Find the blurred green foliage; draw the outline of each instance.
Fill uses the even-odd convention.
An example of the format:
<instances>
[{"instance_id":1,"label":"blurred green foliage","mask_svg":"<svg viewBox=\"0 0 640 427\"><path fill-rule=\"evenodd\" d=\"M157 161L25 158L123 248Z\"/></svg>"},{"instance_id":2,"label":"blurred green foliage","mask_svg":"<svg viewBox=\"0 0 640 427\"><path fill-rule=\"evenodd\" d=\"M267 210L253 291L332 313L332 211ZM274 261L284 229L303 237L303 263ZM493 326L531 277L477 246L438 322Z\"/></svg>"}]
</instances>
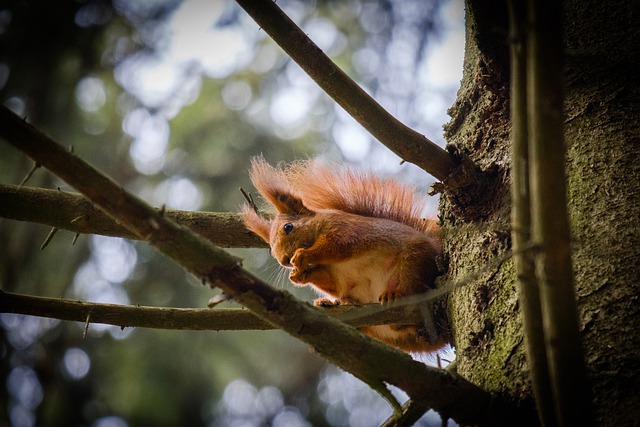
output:
<instances>
[{"instance_id":1,"label":"blurred green foliage","mask_svg":"<svg viewBox=\"0 0 640 427\"><path fill-rule=\"evenodd\" d=\"M27 118L32 124L154 205L196 210L236 211L243 200L237 188L251 189L246 172L251 157L261 153L271 162L319 155L340 161L343 152L334 143L336 125L353 125L233 2L205 2L92 0L51 2L6 1L0 4L0 102ZM66 425L122 426L177 425L373 425L388 416L391 410L369 390L358 389L357 380L343 378L303 345L281 332L209 332L128 330L91 324L84 339L84 325L6 314L0 316L0 426ZM204 307L213 293L143 243L83 235L72 247L72 234L60 230L45 250L38 249L48 233L47 227L0 219L0 282L3 290L44 296L156 306ZM318 2L288 1L279 3L349 74L384 101L409 125L432 126L421 122L422 111L414 108L418 94L411 81L423 60L427 34L434 34L439 3L410 0L387 2L351 0ZM310 301L311 291L291 288L265 250L235 250L250 270ZM0 182L17 184L32 166L32 161L5 144L0 144ZM64 189L66 184L39 168L26 185ZM393 63L394 43L404 44L406 65ZM219 63L186 52L189 46L210 51ZM362 159L373 150L368 143L354 149ZM178 31L187 33L186 44L176 45ZM223 56L239 37L243 41L235 51Z\"/></svg>"}]
</instances>

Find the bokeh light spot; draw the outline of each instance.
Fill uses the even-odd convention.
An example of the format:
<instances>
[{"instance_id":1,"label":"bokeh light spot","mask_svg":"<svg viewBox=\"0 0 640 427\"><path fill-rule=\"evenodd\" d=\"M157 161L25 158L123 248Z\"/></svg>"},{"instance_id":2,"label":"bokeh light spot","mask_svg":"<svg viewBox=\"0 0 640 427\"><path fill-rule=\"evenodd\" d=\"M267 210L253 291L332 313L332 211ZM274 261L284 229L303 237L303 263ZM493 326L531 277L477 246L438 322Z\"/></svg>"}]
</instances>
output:
<instances>
[{"instance_id":1,"label":"bokeh light spot","mask_svg":"<svg viewBox=\"0 0 640 427\"><path fill-rule=\"evenodd\" d=\"M73 380L79 380L85 377L89 372L91 365L90 359L87 353L81 349L77 348L71 348L66 350L63 359L63 371L67 376L69 378Z\"/></svg>"}]
</instances>

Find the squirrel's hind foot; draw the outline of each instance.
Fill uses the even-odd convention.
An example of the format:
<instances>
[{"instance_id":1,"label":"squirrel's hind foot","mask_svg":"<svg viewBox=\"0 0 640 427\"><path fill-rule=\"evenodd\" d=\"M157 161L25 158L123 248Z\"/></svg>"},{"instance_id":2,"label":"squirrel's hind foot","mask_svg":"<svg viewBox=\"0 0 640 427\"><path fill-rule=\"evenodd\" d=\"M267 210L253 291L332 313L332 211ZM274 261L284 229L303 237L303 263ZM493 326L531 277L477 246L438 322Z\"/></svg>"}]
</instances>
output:
<instances>
[{"instance_id":1,"label":"squirrel's hind foot","mask_svg":"<svg viewBox=\"0 0 640 427\"><path fill-rule=\"evenodd\" d=\"M330 307L337 306L341 304L340 300L333 300L329 298L319 298L314 300L313 305L315 306L322 307L326 307L324 308Z\"/></svg>"}]
</instances>

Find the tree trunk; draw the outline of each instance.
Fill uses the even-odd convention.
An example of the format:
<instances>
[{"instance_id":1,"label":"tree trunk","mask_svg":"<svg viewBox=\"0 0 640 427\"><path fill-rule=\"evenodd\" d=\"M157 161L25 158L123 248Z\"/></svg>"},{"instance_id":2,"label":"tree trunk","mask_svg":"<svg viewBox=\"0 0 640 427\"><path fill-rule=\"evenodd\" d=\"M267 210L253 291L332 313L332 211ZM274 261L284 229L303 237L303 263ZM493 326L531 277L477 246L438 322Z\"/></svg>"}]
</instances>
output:
<instances>
[{"instance_id":1,"label":"tree trunk","mask_svg":"<svg viewBox=\"0 0 640 427\"><path fill-rule=\"evenodd\" d=\"M638 221L640 217L640 138L640 92L638 67L640 31L640 8L637 2L630 0L617 2L573 1L567 3L566 31L568 72L565 107L567 119L565 130L568 147L568 169L569 213L573 231L575 280L583 331L586 361L593 390L597 418L601 425L632 425L637 423L637 411L640 406L640 307L638 299L640 240Z\"/></svg>"},{"instance_id":2,"label":"tree trunk","mask_svg":"<svg viewBox=\"0 0 640 427\"><path fill-rule=\"evenodd\" d=\"M636 222L640 216L640 154L638 65L640 30L637 3L629 0L620 2L570 1L565 3L565 26L567 73L565 100L569 212L572 230L575 281L588 374L593 392L598 425L631 425L634 409L640 407L640 377L640 312L636 287L639 279L640 241ZM468 1L467 6L467 38L463 81L446 130L448 144L467 155L492 177L491 200L464 213L446 195L441 200L441 215L445 232L444 247L448 268L447 280L460 281L478 272L483 273L471 283L454 291L449 300L449 314L455 336L459 374L488 390L507 395L526 404L532 403L512 261L491 263L510 247L509 94L508 32L506 6L501 2Z\"/></svg>"}]
</instances>

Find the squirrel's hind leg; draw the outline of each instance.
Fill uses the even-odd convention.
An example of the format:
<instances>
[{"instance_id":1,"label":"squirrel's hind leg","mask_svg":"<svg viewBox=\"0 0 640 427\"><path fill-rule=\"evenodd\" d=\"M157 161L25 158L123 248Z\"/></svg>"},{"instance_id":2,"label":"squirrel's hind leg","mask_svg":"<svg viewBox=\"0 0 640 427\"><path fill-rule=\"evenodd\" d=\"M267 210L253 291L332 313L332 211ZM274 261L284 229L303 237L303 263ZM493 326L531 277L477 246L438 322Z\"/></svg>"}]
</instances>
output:
<instances>
[{"instance_id":1,"label":"squirrel's hind leg","mask_svg":"<svg viewBox=\"0 0 640 427\"><path fill-rule=\"evenodd\" d=\"M436 259L438 252L429 241L417 241L408 244L403 250L398 259L398 276L389 282L385 291L380 295L379 299L381 303L391 302L401 297L418 294L435 287L434 283L439 271L436 263Z\"/></svg>"}]
</instances>

